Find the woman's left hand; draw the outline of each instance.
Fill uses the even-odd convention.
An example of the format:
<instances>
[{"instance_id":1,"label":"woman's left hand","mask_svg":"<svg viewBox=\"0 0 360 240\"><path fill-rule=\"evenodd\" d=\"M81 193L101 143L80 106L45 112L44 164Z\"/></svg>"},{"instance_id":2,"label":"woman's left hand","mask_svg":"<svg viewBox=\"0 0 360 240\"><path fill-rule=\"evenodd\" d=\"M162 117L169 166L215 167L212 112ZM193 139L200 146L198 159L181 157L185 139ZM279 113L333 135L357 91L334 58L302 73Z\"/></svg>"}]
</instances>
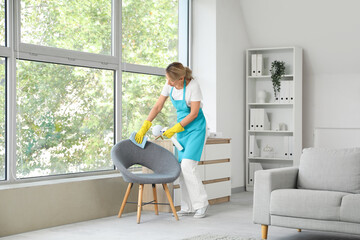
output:
<instances>
[{"instance_id":1,"label":"woman's left hand","mask_svg":"<svg viewBox=\"0 0 360 240\"><path fill-rule=\"evenodd\" d=\"M176 133L177 133L181 132L185 130L181 125L182 124L178 123L171 128L165 131L165 132L162 134L168 138L170 138Z\"/></svg>"}]
</instances>

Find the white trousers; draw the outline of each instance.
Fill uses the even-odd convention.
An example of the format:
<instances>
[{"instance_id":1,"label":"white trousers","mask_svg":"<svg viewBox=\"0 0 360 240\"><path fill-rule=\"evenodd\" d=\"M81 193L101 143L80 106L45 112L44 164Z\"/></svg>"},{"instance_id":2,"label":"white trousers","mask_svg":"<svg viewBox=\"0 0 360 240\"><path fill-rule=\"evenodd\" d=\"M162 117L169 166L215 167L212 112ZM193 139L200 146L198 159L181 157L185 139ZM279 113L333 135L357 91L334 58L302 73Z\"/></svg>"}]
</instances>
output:
<instances>
[{"instance_id":1,"label":"white trousers","mask_svg":"<svg viewBox=\"0 0 360 240\"><path fill-rule=\"evenodd\" d=\"M181 210L189 212L193 212L198 209L199 209L208 205L208 197L201 179L197 167L199 162L189 159L182 159L181 164L181 171L179 181L181 192Z\"/></svg>"}]
</instances>

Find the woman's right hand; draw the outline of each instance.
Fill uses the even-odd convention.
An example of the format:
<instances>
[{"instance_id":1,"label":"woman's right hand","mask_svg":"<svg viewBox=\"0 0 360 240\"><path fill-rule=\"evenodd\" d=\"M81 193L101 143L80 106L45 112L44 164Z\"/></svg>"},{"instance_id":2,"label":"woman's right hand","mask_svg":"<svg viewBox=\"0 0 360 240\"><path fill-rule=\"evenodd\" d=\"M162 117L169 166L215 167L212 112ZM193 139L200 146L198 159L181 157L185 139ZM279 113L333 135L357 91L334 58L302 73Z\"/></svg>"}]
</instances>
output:
<instances>
[{"instance_id":1,"label":"woman's right hand","mask_svg":"<svg viewBox=\"0 0 360 240\"><path fill-rule=\"evenodd\" d=\"M152 124L150 121L146 120L145 120L140 130L136 133L135 137L135 141L140 144L142 143L143 139L143 138L148 130L149 130Z\"/></svg>"}]
</instances>

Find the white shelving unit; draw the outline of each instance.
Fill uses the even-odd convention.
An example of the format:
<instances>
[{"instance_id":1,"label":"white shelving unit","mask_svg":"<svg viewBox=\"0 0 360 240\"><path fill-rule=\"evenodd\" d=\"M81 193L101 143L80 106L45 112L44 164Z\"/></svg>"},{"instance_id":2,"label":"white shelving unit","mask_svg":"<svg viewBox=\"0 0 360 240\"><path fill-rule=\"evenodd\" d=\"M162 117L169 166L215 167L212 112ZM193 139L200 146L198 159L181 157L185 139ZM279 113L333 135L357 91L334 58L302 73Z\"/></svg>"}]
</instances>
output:
<instances>
[{"instance_id":1,"label":"white shelving unit","mask_svg":"<svg viewBox=\"0 0 360 240\"><path fill-rule=\"evenodd\" d=\"M246 52L246 152L246 187L247 191L252 191L254 182L254 170L294 166L298 166L302 148L302 49L298 47L282 47L280 48L264 48L248 49ZM281 83L288 81L292 82L292 93L293 101L285 102L275 102L274 93L270 73L271 63L276 60L285 62L285 75L280 79ZM264 109L270 121L270 130L250 130L251 109ZM252 54L262 54L261 76L252 76ZM257 156L250 155L250 136L256 143L259 148ZM266 102L259 102L257 96L259 91L266 91Z\"/></svg>"}]
</instances>

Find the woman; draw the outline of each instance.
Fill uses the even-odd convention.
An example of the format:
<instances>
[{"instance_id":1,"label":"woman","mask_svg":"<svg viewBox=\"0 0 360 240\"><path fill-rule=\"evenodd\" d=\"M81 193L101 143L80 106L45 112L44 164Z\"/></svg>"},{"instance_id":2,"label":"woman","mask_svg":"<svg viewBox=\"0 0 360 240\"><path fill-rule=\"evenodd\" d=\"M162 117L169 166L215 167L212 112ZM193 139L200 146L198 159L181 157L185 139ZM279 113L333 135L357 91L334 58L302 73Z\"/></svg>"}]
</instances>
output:
<instances>
[{"instance_id":1,"label":"woman","mask_svg":"<svg viewBox=\"0 0 360 240\"><path fill-rule=\"evenodd\" d=\"M164 136L170 138L177 133L177 139L184 149L178 152L179 161L181 164L180 182L181 194L181 209L177 214L180 216L190 215L194 214L194 218L201 218L205 217L209 205L206 192L199 174L197 170L197 166L202 154L206 136L206 121L202 109L202 95L198 82L193 79L191 70L178 62L172 62L166 69L166 74L167 82L164 87L159 98L149 114L143 125L134 138L138 143L142 142L144 136L151 126L152 121L162 109L169 95L173 104L177 111L177 124L163 133Z\"/></svg>"}]
</instances>

